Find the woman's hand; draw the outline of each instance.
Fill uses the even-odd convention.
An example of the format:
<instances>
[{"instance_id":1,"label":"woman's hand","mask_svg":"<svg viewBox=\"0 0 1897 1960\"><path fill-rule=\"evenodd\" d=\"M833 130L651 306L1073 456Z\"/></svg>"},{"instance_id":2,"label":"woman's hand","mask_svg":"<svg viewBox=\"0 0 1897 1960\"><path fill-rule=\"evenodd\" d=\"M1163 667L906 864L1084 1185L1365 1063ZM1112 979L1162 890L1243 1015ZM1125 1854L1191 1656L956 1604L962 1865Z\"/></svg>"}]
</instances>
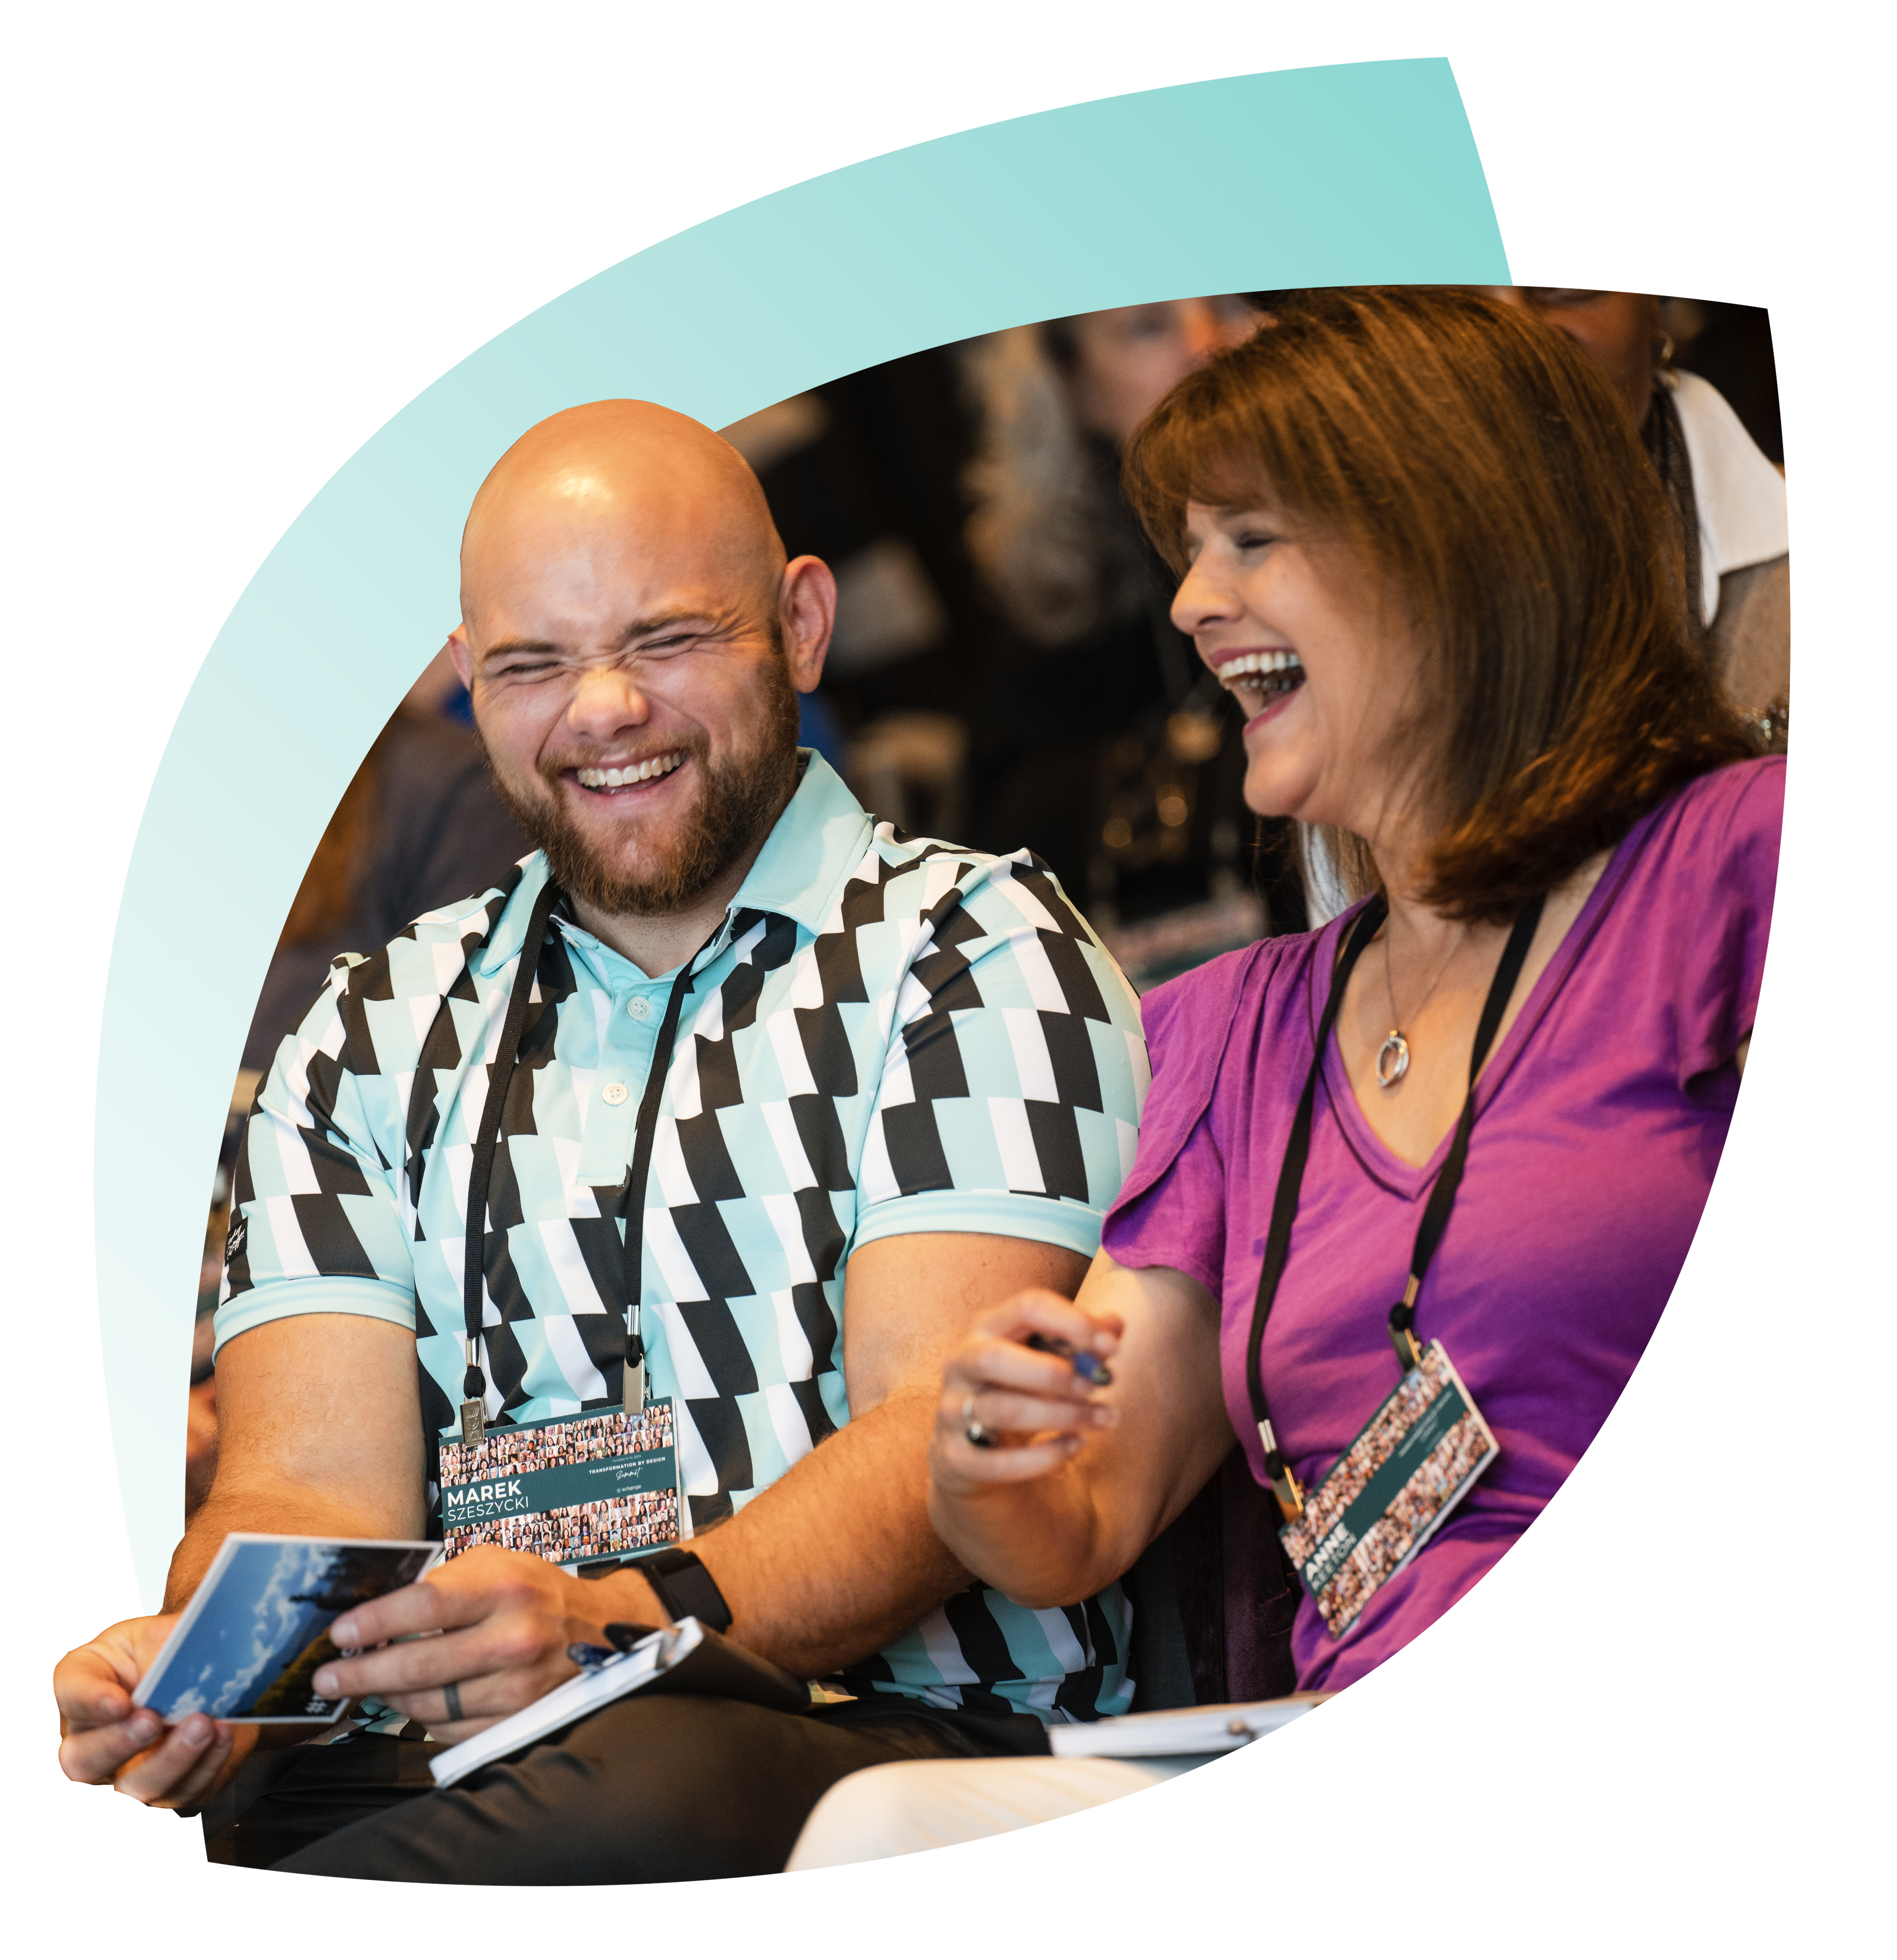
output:
<instances>
[{"instance_id":1,"label":"woman's hand","mask_svg":"<svg viewBox=\"0 0 1897 1960\"><path fill-rule=\"evenodd\" d=\"M1036 1608L1072 1604L1118 1578L1205 1481L1233 1441L1221 1397L1217 1302L1198 1281L1170 1268L1122 1268L1104 1251L1097 1256L1074 1303L1039 1287L1020 1292L974 1322L974 1333L947 1358L930 1448L929 1518L937 1535L966 1570L1022 1604ZM1111 1361L1112 1384L1090 1379L1074 1361ZM1063 1344L1065 1352L1049 1352L1027 1344L1031 1337ZM991 1446L968 1440L971 1424Z\"/></svg>"},{"instance_id":2,"label":"woman's hand","mask_svg":"<svg viewBox=\"0 0 1897 1960\"><path fill-rule=\"evenodd\" d=\"M931 1448L931 1479L936 1494L951 1500L972 1496L998 1484L1017 1484L1046 1477L1072 1460L1091 1436L1116 1426L1120 1414L1108 1388L1096 1383L1069 1356L1105 1362L1119 1351L1125 1325L1116 1312L1091 1313L1054 1293L1039 1289L1023 1292L979 1318L972 1336L948 1357ZM1064 1344L1068 1352L1045 1351L1026 1344L1031 1335Z\"/></svg>"}]
</instances>

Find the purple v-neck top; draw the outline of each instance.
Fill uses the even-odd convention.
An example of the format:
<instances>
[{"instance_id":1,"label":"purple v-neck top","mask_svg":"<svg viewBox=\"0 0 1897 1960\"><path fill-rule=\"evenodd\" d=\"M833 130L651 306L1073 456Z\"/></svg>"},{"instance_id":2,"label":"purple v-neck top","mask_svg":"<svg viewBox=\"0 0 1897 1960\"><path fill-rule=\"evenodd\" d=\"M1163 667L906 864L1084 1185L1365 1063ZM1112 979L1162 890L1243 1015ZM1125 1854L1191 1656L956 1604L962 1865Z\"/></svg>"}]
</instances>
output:
<instances>
[{"instance_id":1,"label":"purple v-neck top","mask_svg":"<svg viewBox=\"0 0 1897 1960\"><path fill-rule=\"evenodd\" d=\"M1405 1643L1478 1581L1537 1515L1596 1434L1643 1351L1680 1271L1724 1145L1739 1083L1733 1055L1752 1027L1771 921L1783 799L1781 759L1734 765L1691 783L1641 820L1623 840L1482 1074L1465 1177L1418 1303L1418 1338L1440 1338L1497 1437L1501 1453L1433 1541L1380 1590L1342 1638L1330 1638L1308 1596L1300 1602L1293 1641L1300 1690L1342 1688ZM1134 1169L1104 1230L1103 1248L1126 1267L1168 1266L1198 1280L1221 1303L1223 1391L1235 1430L1261 1482L1263 1462L1245 1379L1245 1354L1274 1192L1339 943L1356 908L1316 934L1264 941L1158 988L1142 1004L1154 1076ZM1262 1354L1266 1398L1285 1456L1307 1488L1317 1482L1399 1379L1386 1316L1404 1289L1415 1230L1449 1141L1420 1169L1401 1161L1377 1137L1357 1104L1332 1040L1326 1050L1300 1208Z\"/></svg>"}]
</instances>

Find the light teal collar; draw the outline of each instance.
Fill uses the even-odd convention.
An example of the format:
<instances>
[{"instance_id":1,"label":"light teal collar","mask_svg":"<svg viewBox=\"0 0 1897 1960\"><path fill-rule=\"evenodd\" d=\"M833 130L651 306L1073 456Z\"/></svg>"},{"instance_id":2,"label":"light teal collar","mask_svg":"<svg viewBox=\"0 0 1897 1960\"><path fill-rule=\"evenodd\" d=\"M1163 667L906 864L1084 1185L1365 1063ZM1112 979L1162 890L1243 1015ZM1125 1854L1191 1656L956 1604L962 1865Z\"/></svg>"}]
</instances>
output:
<instances>
[{"instance_id":1,"label":"light teal collar","mask_svg":"<svg viewBox=\"0 0 1897 1960\"><path fill-rule=\"evenodd\" d=\"M821 931L848 876L861 861L874 834L871 818L830 765L813 750L800 749L804 769L798 787L727 909L727 917L754 911L788 917L813 933ZM549 875L546 858L538 851L524 861L522 875L489 937L470 962L476 973L488 978L518 955L533 906Z\"/></svg>"}]
</instances>

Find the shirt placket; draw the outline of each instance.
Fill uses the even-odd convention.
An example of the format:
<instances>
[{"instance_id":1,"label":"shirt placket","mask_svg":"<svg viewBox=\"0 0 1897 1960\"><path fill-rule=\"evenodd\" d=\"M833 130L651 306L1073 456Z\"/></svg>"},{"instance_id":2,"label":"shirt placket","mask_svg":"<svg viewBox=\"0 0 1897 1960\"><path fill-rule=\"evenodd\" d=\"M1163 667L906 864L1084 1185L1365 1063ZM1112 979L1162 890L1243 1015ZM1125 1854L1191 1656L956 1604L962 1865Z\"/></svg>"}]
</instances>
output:
<instances>
[{"instance_id":1,"label":"shirt placket","mask_svg":"<svg viewBox=\"0 0 1897 1960\"><path fill-rule=\"evenodd\" d=\"M580 1184L596 1188L614 1186L623 1182L632 1155L637 1112L653 1065L657 1037L664 1013L667 982L641 980L615 987L602 1034L597 1068L584 1115L584 1131L578 1176Z\"/></svg>"}]
</instances>

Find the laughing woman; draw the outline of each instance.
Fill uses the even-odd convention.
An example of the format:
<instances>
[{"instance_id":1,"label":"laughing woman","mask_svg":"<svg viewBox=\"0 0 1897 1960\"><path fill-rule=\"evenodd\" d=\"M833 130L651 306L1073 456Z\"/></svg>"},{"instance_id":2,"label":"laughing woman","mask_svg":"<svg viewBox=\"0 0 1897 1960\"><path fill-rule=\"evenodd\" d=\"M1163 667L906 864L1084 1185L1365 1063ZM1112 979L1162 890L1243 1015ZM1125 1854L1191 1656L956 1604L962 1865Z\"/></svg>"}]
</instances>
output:
<instances>
[{"instance_id":1,"label":"laughing woman","mask_svg":"<svg viewBox=\"0 0 1897 1960\"><path fill-rule=\"evenodd\" d=\"M1182 577L1173 616L1245 711L1248 804L1325 828L1365 896L1322 931L1232 954L1149 996L1144 1015L1156 1074L1137 1160L1078 1300L1024 1296L950 1360L933 1459L937 1525L973 1570L1036 1603L1084 1596L1096 1569L1122 1570L1198 1487L1227 1443L1221 1408L1292 1527L1286 1543L1311 1583L1294 1637L1300 1688L1341 1688L1389 1656L1477 1582L1533 1519L1597 1431L1653 1332L1696 1228L1730 1122L1759 987L1776 870L1783 762L1759 760L1686 639L1682 578L1661 491L1586 359L1560 335L1470 293L1414 289L1313 295L1168 396L1135 439L1127 466L1135 505ZM1423 1354L1446 1396L1433 1507L1415 1486L1387 1513L1377 1440L1350 1449ZM1020 1343L1033 1332L1119 1351L1108 1392Z\"/></svg>"},{"instance_id":2,"label":"laughing woman","mask_svg":"<svg viewBox=\"0 0 1897 1960\"><path fill-rule=\"evenodd\" d=\"M1322 828L1362 898L1318 934L1259 943L1157 989L1143 1004L1155 1074L1136 1160L1077 1300L1025 1293L989 1316L948 1363L931 1458L933 1521L970 1571L1036 1607L1081 1599L1128 1568L1239 1440L1287 1522L1286 1548L1307 1582L1293 1639L1300 1690L1342 1688L1398 1650L1477 1583L1533 1521L1597 1432L1653 1333L1700 1217L1730 1122L1758 999L1776 873L1784 764L1759 759L1688 642L1681 566L1660 485L1587 359L1559 333L1468 291L1402 289L1313 294L1173 391L1134 438L1126 466L1135 504L1181 578L1173 618L1243 708L1249 807ZM1026 1341L1033 1335L1112 1360L1110 1387Z\"/></svg>"},{"instance_id":3,"label":"laughing woman","mask_svg":"<svg viewBox=\"0 0 1897 1960\"><path fill-rule=\"evenodd\" d=\"M1789 1071L1789 759L1759 758L1686 638L1679 564L1660 485L1585 358L1560 335L1470 294L1415 289L1318 294L1168 395L1136 436L1126 465L1135 504L1182 579L1171 614L1246 713L1246 804L1324 829L1363 898L1321 932L1251 946L1156 991L1144 1004L1154 1079L1137 1159L1079 1298L1021 1295L950 1358L933 1449L934 1523L973 1573L1036 1605L1077 1599L1130 1564L1199 1487L1236 1433L1287 1523L1284 1547L1307 1583L1293 1638L1300 1690L1344 1688L1388 1658L1466 1594L1541 1513L1614 1406L1668 1300L1712 1185L1747 1052ZM1107 1390L1023 1342L1032 1332L1114 1357Z\"/></svg>"}]
</instances>

